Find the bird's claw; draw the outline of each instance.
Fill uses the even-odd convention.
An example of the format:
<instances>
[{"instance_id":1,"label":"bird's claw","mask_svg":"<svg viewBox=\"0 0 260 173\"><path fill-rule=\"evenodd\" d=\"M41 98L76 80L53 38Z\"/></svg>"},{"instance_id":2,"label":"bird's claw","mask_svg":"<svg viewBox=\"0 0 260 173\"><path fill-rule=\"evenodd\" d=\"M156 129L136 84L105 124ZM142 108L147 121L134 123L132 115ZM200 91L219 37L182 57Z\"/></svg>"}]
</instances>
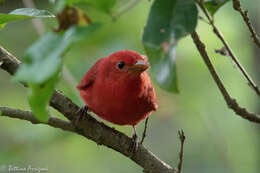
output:
<instances>
[{"instance_id":1,"label":"bird's claw","mask_svg":"<svg viewBox=\"0 0 260 173\"><path fill-rule=\"evenodd\" d=\"M131 153L130 157L133 157L136 152L138 148L138 145L137 136L135 133L132 137L132 143L130 147L130 153Z\"/></svg>"},{"instance_id":2,"label":"bird's claw","mask_svg":"<svg viewBox=\"0 0 260 173\"><path fill-rule=\"evenodd\" d=\"M85 106L81 107L81 108L77 110L76 115L76 117L73 123L75 127L77 127L80 120L86 115L87 115L88 107L86 106Z\"/></svg>"}]
</instances>

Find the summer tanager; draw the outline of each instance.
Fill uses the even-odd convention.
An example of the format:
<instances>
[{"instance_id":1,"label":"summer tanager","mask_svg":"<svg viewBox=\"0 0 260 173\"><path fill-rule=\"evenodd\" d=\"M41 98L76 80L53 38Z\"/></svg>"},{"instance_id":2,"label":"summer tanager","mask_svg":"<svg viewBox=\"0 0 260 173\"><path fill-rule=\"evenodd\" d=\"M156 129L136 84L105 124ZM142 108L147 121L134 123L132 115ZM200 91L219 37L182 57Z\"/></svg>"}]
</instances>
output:
<instances>
[{"instance_id":1,"label":"summer tanager","mask_svg":"<svg viewBox=\"0 0 260 173\"><path fill-rule=\"evenodd\" d=\"M150 67L147 58L134 51L128 50L121 50L110 55L104 58L99 59L84 76L77 87L88 109L92 111L100 117L115 124L122 125L132 125L134 129L134 133L133 138L137 139L135 127L140 121L148 117L152 111L156 111L158 106L153 84L146 70Z\"/></svg>"}]
</instances>

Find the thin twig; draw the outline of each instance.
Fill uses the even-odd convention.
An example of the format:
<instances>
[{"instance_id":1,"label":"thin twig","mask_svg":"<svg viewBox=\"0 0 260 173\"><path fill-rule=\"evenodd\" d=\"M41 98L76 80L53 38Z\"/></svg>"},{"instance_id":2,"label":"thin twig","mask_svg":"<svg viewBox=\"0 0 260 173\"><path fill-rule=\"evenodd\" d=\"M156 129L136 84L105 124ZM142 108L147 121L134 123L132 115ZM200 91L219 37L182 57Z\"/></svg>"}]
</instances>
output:
<instances>
[{"instance_id":1,"label":"thin twig","mask_svg":"<svg viewBox=\"0 0 260 173\"><path fill-rule=\"evenodd\" d=\"M197 33L195 32L194 31L191 35L194 43L196 46L208 69L210 73L217 85L229 108L233 110L235 113L243 118L253 122L260 123L260 115L253 113L247 111L246 109L239 106L235 99L232 98L229 94L220 78L217 73L214 67L211 62L206 50L205 44L201 41Z\"/></svg>"},{"instance_id":2,"label":"thin twig","mask_svg":"<svg viewBox=\"0 0 260 173\"><path fill-rule=\"evenodd\" d=\"M218 53L223 56L229 56L227 49L224 47L220 48L222 49L215 49L215 53Z\"/></svg>"},{"instance_id":3,"label":"thin twig","mask_svg":"<svg viewBox=\"0 0 260 173\"><path fill-rule=\"evenodd\" d=\"M137 5L140 1L141 0L133 0L131 1L127 4L127 5L122 8L118 10L118 12L112 16L112 20L114 21L118 19L118 18L124 14Z\"/></svg>"},{"instance_id":4,"label":"thin twig","mask_svg":"<svg viewBox=\"0 0 260 173\"><path fill-rule=\"evenodd\" d=\"M66 121L58 118L52 117L49 118L48 122L44 123L45 122L40 122L40 121L36 119L32 112L28 111L24 111L22 110L5 107L0 107L0 112L1 110L2 114L1 116L5 116L13 118L18 118L18 119L30 121L33 124L44 124L67 131L75 132L75 129L71 122Z\"/></svg>"},{"instance_id":5,"label":"thin twig","mask_svg":"<svg viewBox=\"0 0 260 173\"><path fill-rule=\"evenodd\" d=\"M185 138L184 131L183 130L179 130L178 133L181 144L181 147L179 155L178 171L178 173L180 173L182 172L183 159L184 149L184 143L186 136Z\"/></svg>"},{"instance_id":6,"label":"thin twig","mask_svg":"<svg viewBox=\"0 0 260 173\"><path fill-rule=\"evenodd\" d=\"M221 41L225 47L228 52L229 55L235 64L241 72L248 82L250 86L251 86L258 96L260 96L260 91L256 84L255 83L246 71L235 55L225 39L224 39L223 35L220 31L216 26L212 17L204 6L203 3L197 1L197 2L199 6L202 10L206 16L210 23L213 28L213 30L214 32Z\"/></svg>"},{"instance_id":7,"label":"thin twig","mask_svg":"<svg viewBox=\"0 0 260 173\"><path fill-rule=\"evenodd\" d=\"M142 136L142 138L140 144L143 144L144 140L146 136L147 126L149 118L148 116L145 121L145 125L144 130Z\"/></svg>"},{"instance_id":8,"label":"thin twig","mask_svg":"<svg viewBox=\"0 0 260 173\"><path fill-rule=\"evenodd\" d=\"M198 19L206 23L206 24L210 24L208 21L201 16L198 16Z\"/></svg>"},{"instance_id":9,"label":"thin twig","mask_svg":"<svg viewBox=\"0 0 260 173\"><path fill-rule=\"evenodd\" d=\"M248 16L248 11L246 10L244 11L241 6L240 0L233 0L233 8L240 13L244 21L248 27L249 31L251 32L251 36L253 39L256 45L260 48L260 41L259 37L256 32L253 26L252 25L250 20Z\"/></svg>"}]
</instances>

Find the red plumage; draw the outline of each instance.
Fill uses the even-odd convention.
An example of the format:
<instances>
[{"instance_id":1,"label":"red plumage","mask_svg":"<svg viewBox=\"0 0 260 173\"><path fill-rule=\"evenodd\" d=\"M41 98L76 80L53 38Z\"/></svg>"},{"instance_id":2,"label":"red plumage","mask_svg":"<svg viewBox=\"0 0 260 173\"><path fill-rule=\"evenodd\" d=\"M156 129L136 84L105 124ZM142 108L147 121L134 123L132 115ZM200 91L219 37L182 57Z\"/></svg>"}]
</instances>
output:
<instances>
[{"instance_id":1,"label":"red plumage","mask_svg":"<svg viewBox=\"0 0 260 173\"><path fill-rule=\"evenodd\" d=\"M122 50L112 54L107 57L99 59L84 76L77 87L87 107L102 118L113 123L121 125L135 125L150 115L152 111L156 111L158 106L153 84L146 70L149 66L147 58L134 51L128 50Z\"/></svg>"}]
</instances>

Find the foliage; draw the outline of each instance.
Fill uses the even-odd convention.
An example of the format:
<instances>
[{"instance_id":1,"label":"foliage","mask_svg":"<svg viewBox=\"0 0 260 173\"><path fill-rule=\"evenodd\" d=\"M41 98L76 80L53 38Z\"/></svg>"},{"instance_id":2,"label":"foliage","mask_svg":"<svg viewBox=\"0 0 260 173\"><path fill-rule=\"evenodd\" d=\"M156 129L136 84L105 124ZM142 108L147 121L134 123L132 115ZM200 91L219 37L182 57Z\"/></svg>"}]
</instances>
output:
<instances>
[{"instance_id":1,"label":"foliage","mask_svg":"<svg viewBox=\"0 0 260 173\"><path fill-rule=\"evenodd\" d=\"M0 13L0 29L5 28L3 27L7 24L5 23L16 21L25 19L40 18L54 18L55 16L49 12L45 10L40 10L29 8L20 8L13 11L8 14L6 14Z\"/></svg>"},{"instance_id":2,"label":"foliage","mask_svg":"<svg viewBox=\"0 0 260 173\"><path fill-rule=\"evenodd\" d=\"M169 91L177 92L178 90L177 84L176 63L176 46L179 39L185 36L194 31L196 27L197 21L198 12L194 0L164 0L166 1L155 0L151 8L147 23L144 30L143 38L143 42L146 52L150 59L155 78L161 87L166 89Z\"/></svg>"},{"instance_id":3,"label":"foliage","mask_svg":"<svg viewBox=\"0 0 260 173\"><path fill-rule=\"evenodd\" d=\"M48 121L48 113L47 106L59 77L63 61L62 57L73 44L80 40L84 40L89 38L94 34L91 34L101 26L98 24L92 24L85 11L79 8L71 7L80 4L89 5L106 14L111 14L112 10L116 3L116 0L102 0L98 1L90 0L59 0L56 4L59 10L57 17L59 24L59 28L54 32L49 32L37 41L25 52L24 63L19 69L15 77L18 80L27 83L29 88L29 93L28 100L33 112L40 121ZM176 58L176 47L179 40L194 31L196 27L198 18L198 11L194 0L166 0L164 1L154 0L144 30L142 38L144 48L151 62L153 75L160 87L171 92L178 92ZM40 18L46 17L51 18L55 16L46 10L24 8L17 9L8 14L0 14L0 25L3 27L6 23L23 19ZM218 8L226 2L209 1L205 3L210 11L215 13Z\"/></svg>"},{"instance_id":4,"label":"foliage","mask_svg":"<svg viewBox=\"0 0 260 173\"><path fill-rule=\"evenodd\" d=\"M205 6L212 16L218 11L218 9L229 1L231 0L211 0L209 1L204 2L204 6Z\"/></svg>"}]
</instances>

